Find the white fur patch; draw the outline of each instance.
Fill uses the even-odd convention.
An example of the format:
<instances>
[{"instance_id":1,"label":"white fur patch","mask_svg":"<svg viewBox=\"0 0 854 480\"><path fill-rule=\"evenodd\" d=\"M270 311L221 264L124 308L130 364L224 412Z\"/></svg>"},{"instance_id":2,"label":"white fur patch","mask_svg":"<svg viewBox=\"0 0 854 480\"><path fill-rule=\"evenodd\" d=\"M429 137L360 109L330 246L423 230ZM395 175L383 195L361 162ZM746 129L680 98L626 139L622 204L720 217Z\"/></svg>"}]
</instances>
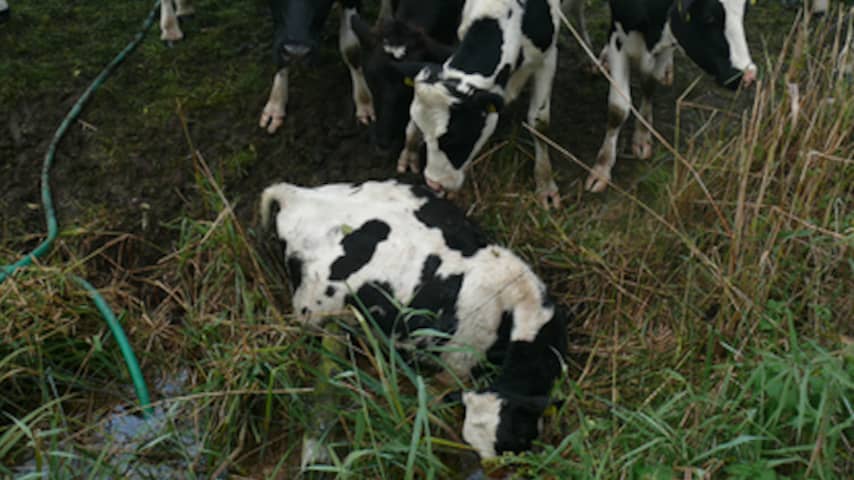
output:
<instances>
[{"instance_id":1,"label":"white fur patch","mask_svg":"<svg viewBox=\"0 0 854 480\"><path fill-rule=\"evenodd\" d=\"M756 70L756 67L751 58L746 38L744 27L744 16L746 0L719 0L723 6L726 13L726 20L724 32L730 49L730 60L733 66L738 70L744 72L748 70Z\"/></svg>"},{"instance_id":2,"label":"white fur patch","mask_svg":"<svg viewBox=\"0 0 854 480\"><path fill-rule=\"evenodd\" d=\"M394 58L398 60L403 59L407 52L406 45L392 45L386 44L383 46L383 50Z\"/></svg>"},{"instance_id":3,"label":"white fur patch","mask_svg":"<svg viewBox=\"0 0 854 480\"><path fill-rule=\"evenodd\" d=\"M496 456L495 446L497 439L497 431L500 420L500 412L503 401L496 393L490 392L485 393L465 392L463 396L463 403L465 407L465 417L462 432L464 440L477 450L482 459L488 459Z\"/></svg>"}]
</instances>

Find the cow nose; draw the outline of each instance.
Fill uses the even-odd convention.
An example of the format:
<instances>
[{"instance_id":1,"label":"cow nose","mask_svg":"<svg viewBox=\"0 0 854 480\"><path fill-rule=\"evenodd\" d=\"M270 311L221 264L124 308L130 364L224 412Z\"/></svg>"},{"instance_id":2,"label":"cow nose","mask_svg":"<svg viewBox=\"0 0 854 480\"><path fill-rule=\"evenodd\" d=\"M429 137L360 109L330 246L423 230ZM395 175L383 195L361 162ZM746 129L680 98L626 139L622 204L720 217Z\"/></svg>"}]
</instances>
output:
<instances>
[{"instance_id":1,"label":"cow nose","mask_svg":"<svg viewBox=\"0 0 854 480\"><path fill-rule=\"evenodd\" d=\"M301 58L306 56L311 51L310 47L306 45L296 44L285 44L283 47L286 55L291 58Z\"/></svg>"},{"instance_id":2,"label":"cow nose","mask_svg":"<svg viewBox=\"0 0 854 480\"><path fill-rule=\"evenodd\" d=\"M426 185L432 190L441 198L445 195L444 189L441 184L430 179L425 177Z\"/></svg>"},{"instance_id":3,"label":"cow nose","mask_svg":"<svg viewBox=\"0 0 854 480\"><path fill-rule=\"evenodd\" d=\"M742 78L742 85L745 87L749 87L753 84L757 77L757 70L755 66L751 65L744 72Z\"/></svg>"}]
</instances>

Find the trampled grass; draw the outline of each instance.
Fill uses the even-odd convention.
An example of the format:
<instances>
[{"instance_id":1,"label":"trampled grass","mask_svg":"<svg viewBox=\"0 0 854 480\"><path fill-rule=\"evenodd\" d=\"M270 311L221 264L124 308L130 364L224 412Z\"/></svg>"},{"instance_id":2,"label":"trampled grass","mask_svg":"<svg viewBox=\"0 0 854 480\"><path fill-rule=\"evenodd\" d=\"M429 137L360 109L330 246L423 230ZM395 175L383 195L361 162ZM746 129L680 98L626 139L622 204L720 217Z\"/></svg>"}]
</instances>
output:
<instances>
[{"instance_id":1,"label":"trampled grass","mask_svg":"<svg viewBox=\"0 0 854 480\"><path fill-rule=\"evenodd\" d=\"M565 209L552 213L539 209L520 170L528 168L526 131L475 166L465 204L492 235L527 259L546 280L554 297L576 310L567 373L554 390L564 403L548 418L542 440L530 454L504 457L484 467L498 478L513 471L520 478L794 478L848 478L854 475L854 275L854 210L854 80L836 69L844 38L843 18L832 15L826 22L797 22L784 42L762 57L763 76L747 109L684 100L679 106L679 126L674 144L680 158L664 152L598 197L566 188ZM0 286L0 476L66 478L173 477L294 478L299 465L302 431L323 431L333 449L328 463L313 467L311 475L344 478L465 478L478 464L460 439L459 407L438 402L439 389L404 362L389 340L370 328L370 318L350 311L348 325L325 341L289 321L283 271L264 232L238 221L232 195L223 187L228 171L212 171L200 154L193 155L195 204L160 224L176 242L153 250L134 235L107 230L109 213L97 208L81 226L68 227L46 263L20 273ZM85 292L67 278L70 272L95 278L125 326L155 395L155 416L144 427L120 354ZM154 259L132 269L120 258L154 251ZM4 263L26 239L11 238L0 243ZM252 161L251 151L222 164L236 171ZM197 95L228 101L234 96L210 86ZM174 108L171 101L151 111L166 118Z\"/></svg>"}]
</instances>

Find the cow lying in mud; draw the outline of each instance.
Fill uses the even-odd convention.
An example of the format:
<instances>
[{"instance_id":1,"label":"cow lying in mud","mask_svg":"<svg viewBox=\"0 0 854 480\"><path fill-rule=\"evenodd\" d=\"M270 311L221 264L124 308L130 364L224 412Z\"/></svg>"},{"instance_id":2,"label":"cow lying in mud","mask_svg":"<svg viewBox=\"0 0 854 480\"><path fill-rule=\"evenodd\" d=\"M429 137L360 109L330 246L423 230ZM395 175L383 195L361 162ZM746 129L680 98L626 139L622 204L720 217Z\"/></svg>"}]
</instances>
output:
<instances>
[{"instance_id":1,"label":"cow lying in mud","mask_svg":"<svg viewBox=\"0 0 854 480\"><path fill-rule=\"evenodd\" d=\"M756 67L751 59L745 35L743 20L749 0L610 0L612 19L609 40L606 47L607 67L613 79L609 93L608 128L594 167L585 184L588 191L599 192L605 190L611 178L611 170L616 160L617 142L622 125L628 117L631 105L630 76L632 67L639 70L641 77L641 104L639 112L651 126L653 120L652 99L657 83L671 86L673 79L673 51L680 46L696 64L715 78L719 84L735 90L739 85L749 86L756 78ZM649 159L652 154L651 132L639 121L635 127L632 149L638 159Z\"/></svg>"},{"instance_id":2,"label":"cow lying in mud","mask_svg":"<svg viewBox=\"0 0 854 480\"><path fill-rule=\"evenodd\" d=\"M318 326L326 317L360 301L381 330L401 343L412 343L420 349L433 345L458 346L466 348L442 348L441 359L459 378L468 378L483 357L502 368L492 383L485 391L468 391L462 394L465 416L462 437L485 459L508 451L517 452L529 449L539 432L539 421L548 403L553 383L561 374L566 348L566 321L563 311L549 300L543 283L524 262L508 250L490 242L455 206L423 187L388 181L303 188L288 184L271 185L262 195L261 210L265 223L273 222L278 239L282 242L290 280L294 289L293 306L299 322ZM412 334L427 328L448 334L440 338ZM401 314L399 305L435 314Z\"/></svg>"},{"instance_id":3,"label":"cow lying in mud","mask_svg":"<svg viewBox=\"0 0 854 480\"><path fill-rule=\"evenodd\" d=\"M458 35L461 44L444 64L413 62L399 65L398 69L406 77L414 79L414 97L410 110L411 119L406 130L406 142L398 164L400 168L414 165L417 170L419 149L422 141L427 145L427 159L424 174L427 184L436 191L455 191L461 187L465 178L465 170L495 130L499 113L506 104L516 98L530 78L534 79L527 121L538 131L546 131L550 120L550 100L557 59L557 42L559 14L558 0L530 0L524 3L513 0L468 0L464 6ZM538 196L545 205L559 205L560 197L552 175L547 145L535 136L535 178Z\"/></svg>"},{"instance_id":4,"label":"cow lying in mud","mask_svg":"<svg viewBox=\"0 0 854 480\"><path fill-rule=\"evenodd\" d=\"M270 0L270 4L274 27L273 58L278 70L274 77L270 95L261 115L259 126L272 134L283 124L288 99L289 85L289 68L306 57L316 49L324 26L335 0ZM373 103L361 66L360 44L351 27L351 18L357 14L361 0L337 0L341 7L341 16L339 32L339 48L350 73L357 120L365 125L374 121ZM162 0L161 5L161 39L165 41L177 41L183 38L178 18L195 13L189 0ZM392 9L392 0L381 0L380 18L389 16Z\"/></svg>"}]
</instances>

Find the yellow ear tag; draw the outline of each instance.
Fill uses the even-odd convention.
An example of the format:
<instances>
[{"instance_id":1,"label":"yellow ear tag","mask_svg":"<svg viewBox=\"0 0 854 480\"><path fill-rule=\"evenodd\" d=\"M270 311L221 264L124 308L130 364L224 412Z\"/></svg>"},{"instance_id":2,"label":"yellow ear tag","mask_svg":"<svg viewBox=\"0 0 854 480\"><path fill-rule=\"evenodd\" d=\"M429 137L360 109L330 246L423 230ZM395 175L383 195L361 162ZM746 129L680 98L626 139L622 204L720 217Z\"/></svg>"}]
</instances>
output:
<instances>
[{"instance_id":1,"label":"yellow ear tag","mask_svg":"<svg viewBox=\"0 0 854 480\"><path fill-rule=\"evenodd\" d=\"M487 107L487 112L490 113L496 113L497 111L496 106L493 104L488 104Z\"/></svg>"},{"instance_id":2,"label":"yellow ear tag","mask_svg":"<svg viewBox=\"0 0 854 480\"><path fill-rule=\"evenodd\" d=\"M547 418L556 416L557 414L557 407L554 405L549 405L551 406L547 407L543 413L543 416Z\"/></svg>"},{"instance_id":3,"label":"yellow ear tag","mask_svg":"<svg viewBox=\"0 0 854 480\"><path fill-rule=\"evenodd\" d=\"M409 87L414 87L414 81L412 77L405 77L403 82L404 84L405 85Z\"/></svg>"}]
</instances>

